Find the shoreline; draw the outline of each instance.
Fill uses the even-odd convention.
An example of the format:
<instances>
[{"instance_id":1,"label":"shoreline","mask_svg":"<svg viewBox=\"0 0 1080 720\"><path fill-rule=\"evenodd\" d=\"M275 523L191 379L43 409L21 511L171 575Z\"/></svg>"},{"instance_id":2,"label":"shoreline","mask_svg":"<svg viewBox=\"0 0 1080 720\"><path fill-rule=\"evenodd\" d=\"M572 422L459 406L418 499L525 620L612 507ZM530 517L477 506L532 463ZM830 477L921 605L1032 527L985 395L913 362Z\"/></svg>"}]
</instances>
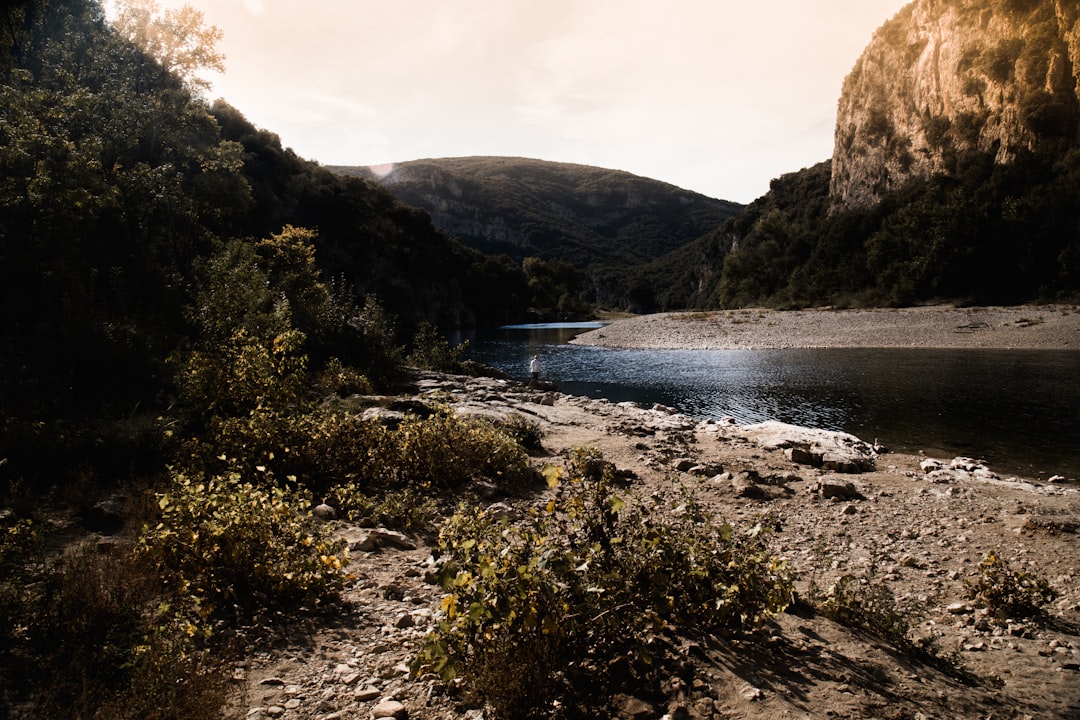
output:
<instances>
[{"instance_id":1,"label":"shoreline","mask_svg":"<svg viewBox=\"0 0 1080 720\"><path fill-rule=\"evenodd\" d=\"M663 349L714 350L832 348L1023 349L1080 350L1080 307L1071 305L994 306L962 308L942 305L904 308L834 310L830 309L792 310L750 309L698 312L672 312L620 318L599 329L584 332L569 342L575 344L618 349Z\"/></svg>"}]
</instances>

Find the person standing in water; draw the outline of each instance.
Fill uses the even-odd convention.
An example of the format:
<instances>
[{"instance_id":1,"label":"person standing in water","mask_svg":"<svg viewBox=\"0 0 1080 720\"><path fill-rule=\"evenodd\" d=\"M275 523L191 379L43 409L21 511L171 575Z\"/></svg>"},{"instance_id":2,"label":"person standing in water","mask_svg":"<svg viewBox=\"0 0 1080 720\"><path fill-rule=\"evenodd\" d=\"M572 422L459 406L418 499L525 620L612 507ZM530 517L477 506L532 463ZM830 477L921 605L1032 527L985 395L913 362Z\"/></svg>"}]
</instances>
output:
<instances>
[{"instance_id":1,"label":"person standing in water","mask_svg":"<svg viewBox=\"0 0 1080 720\"><path fill-rule=\"evenodd\" d=\"M541 369L541 364L538 355L533 355L530 362L529 367L532 382L535 382L539 380Z\"/></svg>"}]
</instances>

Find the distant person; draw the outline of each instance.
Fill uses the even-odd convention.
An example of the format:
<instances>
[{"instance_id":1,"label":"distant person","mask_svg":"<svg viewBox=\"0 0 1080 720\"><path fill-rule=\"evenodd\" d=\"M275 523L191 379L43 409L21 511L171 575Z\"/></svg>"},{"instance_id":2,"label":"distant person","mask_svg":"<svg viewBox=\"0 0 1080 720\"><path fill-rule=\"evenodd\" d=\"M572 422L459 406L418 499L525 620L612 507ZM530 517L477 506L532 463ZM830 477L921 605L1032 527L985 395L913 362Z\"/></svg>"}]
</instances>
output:
<instances>
[{"instance_id":1,"label":"distant person","mask_svg":"<svg viewBox=\"0 0 1080 720\"><path fill-rule=\"evenodd\" d=\"M529 367L532 382L538 382L541 370L541 364L538 355L533 355L530 362Z\"/></svg>"}]
</instances>

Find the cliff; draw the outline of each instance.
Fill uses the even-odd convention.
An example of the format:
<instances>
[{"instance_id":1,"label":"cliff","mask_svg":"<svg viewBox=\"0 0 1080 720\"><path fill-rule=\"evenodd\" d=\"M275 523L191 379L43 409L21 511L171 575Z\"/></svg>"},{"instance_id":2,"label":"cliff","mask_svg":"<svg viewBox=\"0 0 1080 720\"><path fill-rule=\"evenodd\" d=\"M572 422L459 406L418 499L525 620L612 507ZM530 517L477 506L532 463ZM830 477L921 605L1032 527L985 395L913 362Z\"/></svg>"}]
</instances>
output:
<instances>
[{"instance_id":1,"label":"cliff","mask_svg":"<svg viewBox=\"0 0 1080 720\"><path fill-rule=\"evenodd\" d=\"M1008 163L1020 153L1077 146L1080 109L1080 5L1074 0L915 0L878 30L844 83L838 107L830 193L833 208L867 207L911 178L954 172L971 153L991 154L997 163Z\"/></svg>"}]
</instances>

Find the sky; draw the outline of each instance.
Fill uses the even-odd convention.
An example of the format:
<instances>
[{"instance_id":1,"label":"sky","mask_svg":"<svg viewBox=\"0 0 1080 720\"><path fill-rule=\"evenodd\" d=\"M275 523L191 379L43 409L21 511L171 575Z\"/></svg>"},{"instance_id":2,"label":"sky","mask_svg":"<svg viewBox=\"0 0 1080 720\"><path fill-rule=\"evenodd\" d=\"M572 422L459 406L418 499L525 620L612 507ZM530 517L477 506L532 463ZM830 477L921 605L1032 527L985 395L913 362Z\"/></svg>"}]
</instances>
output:
<instances>
[{"instance_id":1,"label":"sky","mask_svg":"<svg viewBox=\"0 0 1080 720\"><path fill-rule=\"evenodd\" d=\"M876 29L905 5L905 0L384 0L158 0L162 8L189 4L223 32L226 73L206 76L213 84L207 99L223 98L257 126L275 133L300 156L327 165L382 165L416 159L478 155L520 156L623 170L721 199L746 203L766 193L771 179L831 158L836 107L843 81Z\"/></svg>"}]
</instances>

